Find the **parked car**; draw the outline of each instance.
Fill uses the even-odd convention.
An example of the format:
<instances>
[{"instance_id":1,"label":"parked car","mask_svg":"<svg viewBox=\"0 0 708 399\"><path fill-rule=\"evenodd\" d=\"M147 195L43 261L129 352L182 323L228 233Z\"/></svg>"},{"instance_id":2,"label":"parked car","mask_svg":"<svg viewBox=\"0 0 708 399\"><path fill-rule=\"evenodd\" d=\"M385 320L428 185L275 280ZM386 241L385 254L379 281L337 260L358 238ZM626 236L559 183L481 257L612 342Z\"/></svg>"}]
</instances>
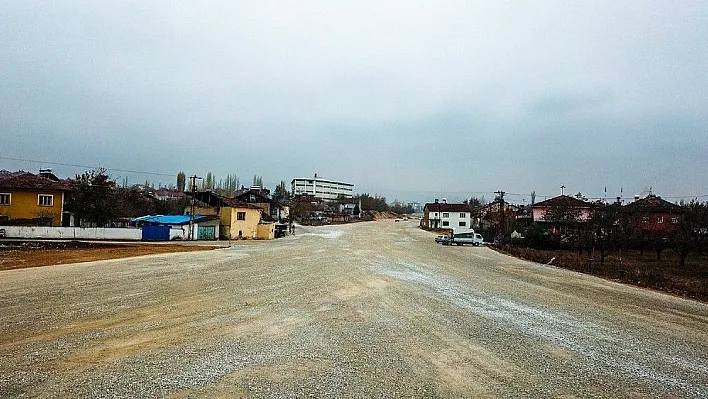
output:
<instances>
[{"instance_id":1,"label":"parked car","mask_svg":"<svg viewBox=\"0 0 708 399\"><path fill-rule=\"evenodd\" d=\"M458 245L471 244L475 246L483 245L484 241L483 237L479 233L471 232L461 233L457 233L453 234L453 239L452 237L451 243Z\"/></svg>"},{"instance_id":2,"label":"parked car","mask_svg":"<svg viewBox=\"0 0 708 399\"><path fill-rule=\"evenodd\" d=\"M474 232L473 230L469 232L459 233L454 233L450 236L446 235L439 235L435 238L435 242L444 245L450 245L455 244L459 246L463 245L468 244L475 246L483 245L484 241L482 235Z\"/></svg>"},{"instance_id":3,"label":"parked car","mask_svg":"<svg viewBox=\"0 0 708 399\"><path fill-rule=\"evenodd\" d=\"M445 245L448 245L450 240L450 237L446 235L439 235L435 237L435 242L438 243Z\"/></svg>"}]
</instances>

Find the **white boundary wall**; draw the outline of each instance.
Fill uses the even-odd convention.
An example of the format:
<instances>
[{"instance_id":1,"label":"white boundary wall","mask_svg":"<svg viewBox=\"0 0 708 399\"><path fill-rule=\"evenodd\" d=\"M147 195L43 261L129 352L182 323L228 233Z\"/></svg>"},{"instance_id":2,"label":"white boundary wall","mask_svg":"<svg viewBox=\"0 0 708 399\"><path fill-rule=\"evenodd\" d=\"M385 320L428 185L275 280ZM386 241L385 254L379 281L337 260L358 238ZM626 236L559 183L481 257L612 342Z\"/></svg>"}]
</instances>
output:
<instances>
[{"instance_id":1,"label":"white boundary wall","mask_svg":"<svg viewBox=\"0 0 708 399\"><path fill-rule=\"evenodd\" d=\"M6 238L49 239L84 239L107 240L142 240L142 229L138 228L91 228L69 227L53 227L31 226L0 226L0 229L4 229Z\"/></svg>"}]
</instances>

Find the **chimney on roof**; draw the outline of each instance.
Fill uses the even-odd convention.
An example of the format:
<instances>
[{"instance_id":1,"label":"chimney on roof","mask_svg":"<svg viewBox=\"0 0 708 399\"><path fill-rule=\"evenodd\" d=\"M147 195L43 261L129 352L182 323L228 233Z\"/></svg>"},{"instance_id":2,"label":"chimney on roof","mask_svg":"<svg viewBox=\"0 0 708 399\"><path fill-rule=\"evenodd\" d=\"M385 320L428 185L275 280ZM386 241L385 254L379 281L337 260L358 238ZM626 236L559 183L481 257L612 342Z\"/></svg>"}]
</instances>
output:
<instances>
[{"instance_id":1,"label":"chimney on roof","mask_svg":"<svg viewBox=\"0 0 708 399\"><path fill-rule=\"evenodd\" d=\"M443 204L446 204L447 203L446 198L443 198L442 201Z\"/></svg>"},{"instance_id":2,"label":"chimney on roof","mask_svg":"<svg viewBox=\"0 0 708 399\"><path fill-rule=\"evenodd\" d=\"M319 177L318 176L317 173L314 173L314 177L315 179Z\"/></svg>"},{"instance_id":3,"label":"chimney on roof","mask_svg":"<svg viewBox=\"0 0 708 399\"><path fill-rule=\"evenodd\" d=\"M635 201L639 200L640 196L639 195L635 195L634 198Z\"/></svg>"},{"instance_id":4,"label":"chimney on roof","mask_svg":"<svg viewBox=\"0 0 708 399\"><path fill-rule=\"evenodd\" d=\"M437 199L438 198L434 199L434 203L438 203L440 201Z\"/></svg>"}]
</instances>

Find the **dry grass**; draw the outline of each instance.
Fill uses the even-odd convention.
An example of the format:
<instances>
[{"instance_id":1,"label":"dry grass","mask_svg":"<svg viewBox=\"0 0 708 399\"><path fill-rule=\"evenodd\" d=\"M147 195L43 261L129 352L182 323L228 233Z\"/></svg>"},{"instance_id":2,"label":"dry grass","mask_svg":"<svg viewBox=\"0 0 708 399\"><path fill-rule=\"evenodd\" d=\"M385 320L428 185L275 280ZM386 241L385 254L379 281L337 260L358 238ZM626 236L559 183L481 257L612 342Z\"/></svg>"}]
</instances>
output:
<instances>
[{"instance_id":1,"label":"dry grass","mask_svg":"<svg viewBox=\"0 0 708 399\"><path fill-rule=\"evenodd\" d=\"M0 271L5 270L84 262L132 257L153 254L210 250L218 247L208 246L191 246L171 243L167 244L109 244L89 242L46 242L42 243L24 243L30 245L17 245L0 247Z\"/></svg>"},{"instance_id":2,"label":"dry grass","mask_svg":"<svg viewBox=\"0 0 708 399\"><path fill-rule=\"evenodd\" d=\"M538 250L530 248L506 246L502 248L493 246L494 250L524 259L545 264L554 258L552 265L598 276L626 283L658 290L677 295L708 301L708 257L692 254L686 259L686 265L681 268L677 254L670 250L664 250L661 255L661 260L657 260L656 252L651 250L645 251L643 255L637 250L630 250L616 251L607 256L603 265L600 264L599 253L585 252L579 254L577 250Z\"/></svg>"}]
</instances>

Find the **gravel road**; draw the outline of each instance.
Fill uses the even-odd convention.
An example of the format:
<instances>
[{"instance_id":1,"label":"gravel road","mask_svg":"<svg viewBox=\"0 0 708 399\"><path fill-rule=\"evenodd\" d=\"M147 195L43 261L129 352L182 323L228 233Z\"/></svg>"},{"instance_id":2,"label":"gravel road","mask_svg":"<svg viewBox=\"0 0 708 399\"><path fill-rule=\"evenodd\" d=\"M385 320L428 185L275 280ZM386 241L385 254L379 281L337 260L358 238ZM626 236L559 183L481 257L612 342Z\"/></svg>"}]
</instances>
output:
<instances>
[{"instance_id":1,"label":"gravel road","mask_svg":"<svg viewBox=\"0 0 708 399\"><path fill-rule=\"evenodd\" d=\"M296 235L269 242L234 242L230 248L211 251L171 254L0 272L0 397L242 397L265 398L319 397L708 397L708 305L503 256L485 247L451 247L435 245L432 234L417 229L416 222L379 221L348 225L300 228Z\"/></svg>"}]
</instances>

